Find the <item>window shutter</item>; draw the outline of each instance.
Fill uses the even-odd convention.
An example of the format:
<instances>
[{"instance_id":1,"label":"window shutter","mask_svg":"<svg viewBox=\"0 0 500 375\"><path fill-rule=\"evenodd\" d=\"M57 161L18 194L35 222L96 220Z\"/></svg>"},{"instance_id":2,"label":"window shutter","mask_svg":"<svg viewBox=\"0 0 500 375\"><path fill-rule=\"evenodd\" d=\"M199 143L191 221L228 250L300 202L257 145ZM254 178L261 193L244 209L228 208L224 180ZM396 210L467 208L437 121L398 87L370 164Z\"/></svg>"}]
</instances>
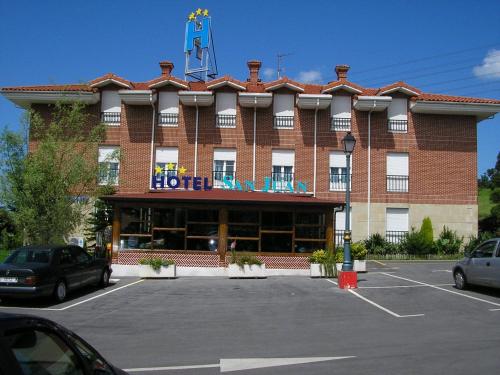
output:
<instances>
[{"instance_id":1,"label":"window shutter","mask_svg":"<svg viewBox=\"0 0 500 375\"><path fill-rule=\"evenodd\" d=\"M388 118L392 120L407 120L407 99L403 98L393 98L388 108Z\"/></svg>"},{"instance_id":2,"label":"window shutter","mask_svg":"<svg viewBox=\"0 0 500 375\"><path fill-rule=\"evenodd\" d=\"M167 113L178 114L179 112L179 98L177 93L175 92L160 92L159 95L159 113Z\"/></svg>"},{"instance_id":3,"label":"window shutter","mask_svg":"<svg viewBox=\"0 0 500 375\"><path fill-rule=\"evenodd\" d=\"M119 158L118 151L119 153L119 148L115 146L100 146L98 150L98 162L119 162Z\"/></svg>"},{"instance_id":4,"label":"window shutter","mask_svg":"<svg viewBox=\"0 0 500 375\"><path fill-rule=\"evenodd\" d=\"M101 111L104 112L121 112L121 101L117 91L111 90L103 90L101 93Z\"/></svg>"},{"instance_id":5,"label":"window shutter","mask_svg":"<svg viewBox=\"0 0 500 375\"><path fill-rule=\"evenodd\" d=\"M295 96L291 94L274 94L273 104L274 110L274 116L294 116L294 100Z\"/></svg>"},{"instance_id":6,"label":"window shutter","mask_svg":"<svg viewBox=\"0 0 500 375\"><path fill-rule=\"evenodd\" d=\"M409 225L409 210L406 208L386 208L386 231L408 231Z\"/></svg>"},{"instance_id":7,"label":"window shutter","mask_svg":"<svg viewBox=\"0 0 500 375\"><path fill-rule=\"evenodd\" d=\"M214 151L214 160L220 160L235 161L236 159L236 151L235 149L215 148Z\"/></svg>"},{"instance_id":8,"label":"window shutter","mask_svg":"<svg viewBox=\"0 0 500 375\"><path fill-rule=\"evenodd\" d=\"M345 230L345 211L335 212L336 217L335 226L335 230ZM352 208L351 206L350 213L350 227L352 231Z\"/></svg>"},{"instance_id":9,"label":"window shutter","mask_svg":"<svg viewBox=\"0 0 500 375\"><path fill-rule=\"evenodd\" d=\"M275 166L294 166L294 150L273 150L272 153L272 165Z\"/></svg>"},{"instance_id":10,"label":"window shutter","mask_svg":"<svg viewBox=\"0 0 500 375\"><path fill-rule=\"evenodd\" d=\"M236 115L236 98L237 98L235 93L231 93L217 92L216 95L216 108L217 114L224 115Z\"/></svg>"},{"instance_id":11,"label":"window shutter","mask_svg":"<svg viewBox=\"0 0 500 375\"><path fill-rule=\"evenodd\" d=\"M156 149L156 157L155 162L158 163L173 163L178 164L178 148L174 147L159 147L157 148Z\"/></svg>"},{"instance_id":12,"label":"window shutter","mask_svg":"<svg viewBox=\"0 0 500 375\"><path fill-rule=\"evenodd\" d=\"M330 167L341 168L346 168L346 155L341 151L332 151L329 156L330 166ZM352 159L350 162L352 166Z\"/></svg>"},{"instance_id":13,"label":"window shutter","mask_svg":"<svg viewBox=\"0 0 500 375\"><path fill-rule=\"evenodd\" d=\"M332 99L331 110L331 116L335 118L351 118L351 97L349 96L336 96Z\"/></svg>"},{"instance_id":14,"label":"window shutter","mask_svg":"<svg viewBox=\"0 0 500 375\"><path fill-rule=\"evenodd\" d=\"M407 176L409 175L408 166L408 153L387 153L387 175Z\"/></svg>"}]
</instances>

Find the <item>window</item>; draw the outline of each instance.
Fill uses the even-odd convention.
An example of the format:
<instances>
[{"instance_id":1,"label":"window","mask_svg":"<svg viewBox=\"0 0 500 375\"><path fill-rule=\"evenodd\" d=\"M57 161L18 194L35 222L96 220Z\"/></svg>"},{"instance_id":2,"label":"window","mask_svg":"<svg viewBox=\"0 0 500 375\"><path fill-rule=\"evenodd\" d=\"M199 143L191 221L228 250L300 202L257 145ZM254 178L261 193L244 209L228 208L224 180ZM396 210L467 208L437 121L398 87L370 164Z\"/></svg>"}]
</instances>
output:
<instances>
[{"instance_id":1,"label":"window","mask_svg":"<svg viewBox=\"0 0 500 375\"><path fill-rule=\"evenodd\" d=\"M336 96L332 99L331 110L331 130L336 131L351 131L351 96Z\"/></svg>"},{"instance_id":2,"label":"window","mask_svg":"<svg viewBox=\"0 0 500 375\"><path fill-rule=\"evenodd\" d=\"M336 246L343 245L344 241L344 240L345 222L346 218L345 217L345 208L344 211L340 211L335 213L335 244ZM350 222L349 226L352 232L353 227L352 226L352 206L350 210L349 222Z\"/></svg>"},{"instance_id":3,"label":"window","mask_svg":"<svg viewBox=\"0 0 500 375\"><path fill-rule=\"evenodd\" d=\"M329 159L330 163L330 191L346 191L346 186L347 180L346 155L341 151L334 151L330 153ZM352 184L349 185L352 187ZM351 164L352 167L352 161Z\"/></svg>"},{"instance_id":4,"label":"window","mask_svg":"<svg viewBox=\"0 0 500 375\"><path fill-rule=\"evenodd\" d=\"M497 244L497 242L495 241L490 241L483 244L476 249L472 254L473 257L478 258L490 258L492 257Z\"/></svg>"},{"instance_id":5,"label":"window","mask_svg":"<svg viewBox=\"0 0 500 375\"><path fill-rule=\"evenodd\" d=\"M78 375L84 375L84 370L80 362L76 353L58 336L54 333L43 330L35 329L21 329L6 334L6 340L7 344L14 355L21 369L22 374L27 375L41 374L48 375L63 375L67 374Z\"/></svg>"},{"instance_id":6,"label":"window","mask_svg":"<svg viewBox=\"0 0 500 375\"><path fill-rule=\"evenodd\" d=\"M232 149L228 149L216 148L214 151L214 158L213 181L213 188L220 188L225 186L224 181L226 180L234 181L235 177L236 150Z\"/></svg>"},{"instance_id":7,"label":"window","mask_svg":"<svg viewBox=\"0 0 500 375\"><path fill-rule=\"evenodd\" d=\"M403 98L393 98L388 108L388 131L393 132L406 133L408 124L407 117L407 99Z\"/></svg>"},{"instance_id":8,"label":"window","mask_svg":"<svg viewBox=\"0 0 500 375\"><path fill-rule=\"evenodd\" d=\"M293 191L294 173L294 150L272 150L272 176L273 190L278 191Z\"/></svg>"},{"instance_id":9,"label":"window","mask_svg":"<svg viewBox=\"0 0 500 375\"><path fill-rule=\"evenodd\" d=\"M232 128L236 127L236 94L234 93L216 92L216 126L220 128Z\"/></svg>"},{"instance_id":10,"label":"window","mask_svg":"<svg viewBox=\"0 0 500 375\"><path fill-rule=\"evenodd\" d=\"M274 99L273 103L274 109L274 128L279 129L293 129L294 125L294 100L295 96L292 94L274 94Z\"/></svg>"},{"instance_id":11,"label":"window","mask_svg":"<svg viewBox=\"0 0 500 375\"><path fill-rule=\"evenodd\" d=\"M121 120L121 101L118 92L114 90L103 90L101 93L101 121L109 125L119 125Z\"/></svg>"},{"instance_id":12,"label":"window","mask_svg":"<svg viewBox=\"0 0 500 375\"><path fill-rule=\"evenodd\" d=\"M409 178L408 167L409 162L407 153L387 153L387 192L408 192L408 182Z\"/></svg>"},{"instance_id":13,"label":"window","mask_svg":"<svg viewBox=\"0 0 500 375\"><path fill-rule=\"evenodd\" d=\"M104 375L106 374L113 375L114 373L103 358L91 347L81 339L74 335L70 334L68 336L76 348L88 365L92 370L96 374Z\"/></svg>"},{"instance_id":14,"label":"window","mask_svg":"<svg viewBox=\"0 0 500 375\"><path fill-rule=\"evenodd\" d=\"M159 92L158 117L158 125L162 126L173 127L178 126L179 102L179 98L177 92Z\"/></svg>"},{"instance_id":15,"label":"window","mask_svg":"<svg viewBox=\"0 0 500 375\"><path fill-rule=\"evenodd\" d=\"M155 172L157 180L157 187L160 187L161 184L160 179L163 175L166 178L177 175L178 159L178 147L156 147L155 164ZM165 180L164 187L166 184Z\"/></svg>"},{"instance_id":16,"label":"window","mask_svg":"<svg viewBox=\"0 0 500 375\"><path fill-rule=\"evenodd\" d=\"M119 169L119 148L115 146L100 146L98 152L100 153L98 154L99 172L98 181L99 185L118 185Z\"/></svg>"},{"instance_id":17,"label":"window","mask_svg":"<svg viewBox=\"0 0 500 375\"><path fill-rule=\"evenodd\" d=\"M409 222L409 208L386 208L386 241L393 243L399 243L408 232Z\"/></svg>"},{"instance_id":18,"label":"window","mask_svg":"<svg viewBox=\"0 0 500 375\"><path fill-rule=\"evenodd\" d=\"M152 229L151 224L152 208L143 208L137 207L135 208L122 208L120 211L120 222L121 226L120 231L120 249L151 249L151 235Z\"/></svg>"}]
</instances>

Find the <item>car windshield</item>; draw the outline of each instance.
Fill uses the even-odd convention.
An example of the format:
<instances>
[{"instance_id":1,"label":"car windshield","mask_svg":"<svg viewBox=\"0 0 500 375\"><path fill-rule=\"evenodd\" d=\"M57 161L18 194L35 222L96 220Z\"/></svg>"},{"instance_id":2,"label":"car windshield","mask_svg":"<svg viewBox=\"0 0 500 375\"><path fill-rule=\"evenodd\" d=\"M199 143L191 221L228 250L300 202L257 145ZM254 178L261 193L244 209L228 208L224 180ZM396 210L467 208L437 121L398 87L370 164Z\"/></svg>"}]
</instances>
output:
<instances>
[{"instance_id":1,"label":"car windshield","mask_svg":"<svg viewBox=\"0 0 500 375\"><path fill-rule=\"evenodd\" d=\"M51 249L16 249L5 261L5 263L10 264L40 263L45 264L49 263L51 254Z\"/></svg>"}]
</instances>

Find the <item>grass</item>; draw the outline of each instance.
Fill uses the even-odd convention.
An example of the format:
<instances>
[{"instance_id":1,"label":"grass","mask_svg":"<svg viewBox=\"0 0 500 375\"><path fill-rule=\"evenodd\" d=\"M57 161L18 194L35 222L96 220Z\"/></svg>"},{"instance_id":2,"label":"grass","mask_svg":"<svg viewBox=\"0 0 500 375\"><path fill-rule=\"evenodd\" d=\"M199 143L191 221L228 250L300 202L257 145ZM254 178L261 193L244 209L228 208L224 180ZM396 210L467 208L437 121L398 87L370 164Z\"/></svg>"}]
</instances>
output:
<instances>
[{"instance_id":1,"label":"grass","mask_svg":"<svg viewBox=\"0 0 500 375\"><path fill-rule=\"evenodd\" d=\"M490 215L491 209L494 205L490 198L492 190L487 188L481 188L479 190L478 203L479 219L482 219Z\"/></svg>"}]
</instances>

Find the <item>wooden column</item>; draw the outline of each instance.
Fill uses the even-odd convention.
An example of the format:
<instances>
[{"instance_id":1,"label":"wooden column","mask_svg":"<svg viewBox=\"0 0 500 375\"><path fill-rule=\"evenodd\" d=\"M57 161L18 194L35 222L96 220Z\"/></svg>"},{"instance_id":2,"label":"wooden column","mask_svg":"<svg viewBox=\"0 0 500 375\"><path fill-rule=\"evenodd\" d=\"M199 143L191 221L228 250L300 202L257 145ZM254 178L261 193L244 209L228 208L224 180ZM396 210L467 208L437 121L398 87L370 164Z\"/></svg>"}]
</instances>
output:
<instances>
[{"instance_id":1,"label":"wooden column","mask_svg":"<svg viewBox=\"0 0 500 375\"><path fill-rule=\"evenodd\" d=\"M218 250L220 257L220 265L225 264L225 258L227 249L228 233L228 212L227 208L219 208L219 233L218 246Z\"/></svg>"},{"instance_id":2,"label":"wooden column","mask_svg":"<svg viewBox=\"0 0 500 375\"><path fill-rule=\"evenodd\" d=\"M326 212L326 219L325 217L326 223L326 250L330 251L335 249L334 248L334 222L333 211L334 210L330 209Z\"/></svg>"},{"instance_id":3,"label":"wooden column","mask_svg":"<svg viewBox=\"0 0 500 375\"><path fill-rule=\"evenodd\" d=\"M120 241L120 230L121 226L120 217L120 208L115 205L114 208L113 220L112 227L112 259L117 259Z\"/></svg>"}]
</instances>

